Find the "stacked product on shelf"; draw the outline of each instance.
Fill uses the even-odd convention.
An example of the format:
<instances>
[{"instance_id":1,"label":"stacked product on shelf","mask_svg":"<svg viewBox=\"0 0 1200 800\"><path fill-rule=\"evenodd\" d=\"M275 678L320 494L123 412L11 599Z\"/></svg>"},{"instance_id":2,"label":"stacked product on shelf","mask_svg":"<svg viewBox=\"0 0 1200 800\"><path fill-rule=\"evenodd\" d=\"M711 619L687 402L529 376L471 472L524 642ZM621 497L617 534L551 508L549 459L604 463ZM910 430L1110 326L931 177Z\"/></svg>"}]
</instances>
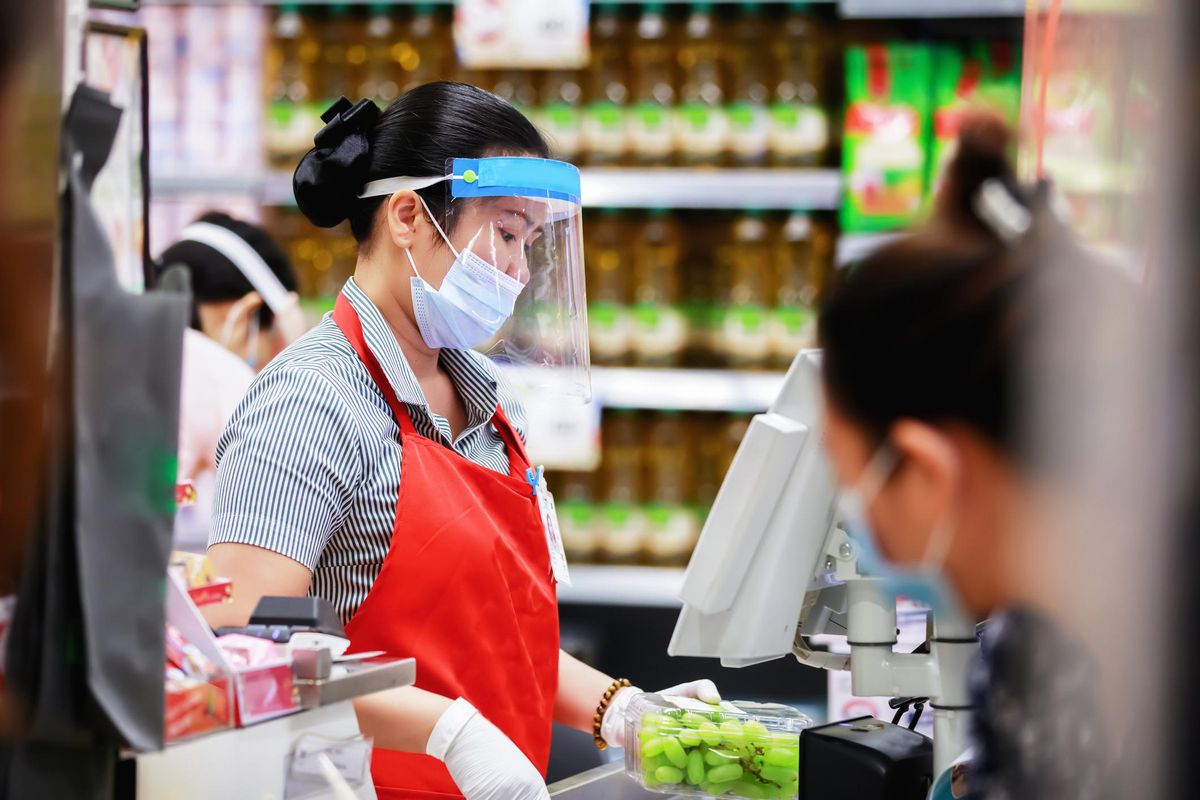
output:
<instances>
[{"instance_id":1,"label":"stacked product on shelf","mask_svg":"<svg viewBox=\"0 0 1200 800\"><path fill-rule=\"evenodd\" d=\"M640 412L628 409L606 410L602 426L602 451L600 467L596 472L562 472L551 475L568 558L581 563L628 564L679 566L686 565L723 476L749 423L748 414L684 413L674 411Z\"/></svg>"},{"instance_id":2,"label":"stacked product on shelf","mask_svg":"<svg viewBox=\"0 0 1200 800\"><path fill-rule=\"evenodd\" d=\"M593 166L797 166L821 164L829 145L821 38L806 3L773 4L696 2L691 4L648 2L629 14L628 4L600 2L593 6L590 36L592 59L587 70L467 70L454 59L449 4L417 3L405 8L379 2L365 9L339 2L321 6L282 4L273 18L266 62L266 145L269 163L280 168L296 163L320 126L319 113L340 94L369 97L384 106L411 85L435 79L458 79L482 85L522 110L542 128L561 158Z\"/></svg>"},{"instance_id":3,"label":"stacked product on shelf","mask_svg":"<svg viewBox=\"0 0 1200 800\"><path fill-rule=\"evenodd\" d=\"M263 131L260 87L263 73L262 46L268 20L264 9L235 4L224 6L149 6L141 10L139 20L148 32L149 152L151 174L157 178L196 175L210 177L255 175L261 171ZM182 229L212 207L221 207L240 218L256 220L260 208L251 196L233 197L223 191L212 194L197 191L187 195L160 197L152 194L150 251L155 255L172 242Z\"/></svg>"},{"instance_id":4,"label":"stacked product on shelf","mask_svg":"<svg viewBox=\"0 0 1200 800\"><path fill-rule=\"evenodd\" d=\"M850 47L846 53L846 113L843 154L844 199L841 211L841 228L846 233L898 230L916 221L935 192L941 170L952 156L962 113L971 109L988 109L1016 125L1021 95L1019 47L1012 42L998 41L932 45L907 43L872 44Z\"/></svg>"},{"instance_id":5,"label":"stacked product on shelf","mask_svg":"<svg viewBox=\"0 0 1200 800\"><path fill-rule=\"evenodd\" d=\"M786 368L798 350L815 345L814 311L831 266L833 235L829 226L804 212L766 212L753 209L735 213L672 213L660 208L641 213L602 209L589 213L585 228L590 330L593 363L603 366L692 367L751 369Z\"/></svg>"}]
</instances>

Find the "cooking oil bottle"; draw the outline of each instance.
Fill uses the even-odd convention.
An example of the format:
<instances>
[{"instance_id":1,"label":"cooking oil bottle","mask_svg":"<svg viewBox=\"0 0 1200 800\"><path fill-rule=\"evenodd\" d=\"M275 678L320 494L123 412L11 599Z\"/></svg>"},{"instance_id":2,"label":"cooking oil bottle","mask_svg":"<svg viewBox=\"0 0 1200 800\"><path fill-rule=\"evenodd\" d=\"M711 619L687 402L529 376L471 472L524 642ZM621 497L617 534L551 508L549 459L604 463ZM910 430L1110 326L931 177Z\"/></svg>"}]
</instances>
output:
<instances>
[{"instance_id":1,"label":"cooking oil bottle","mask_svg":"<svg viewBox=\"0 0 1200 800\"><path fill-rule=\"evenodd\" d=\"M761 210L748 210L734 219L729 242L721 251L728 275L727 294L720 323L716 330L718 350L727 366L743 369L758 369L767 365L772 350L768 318L770 267L770 245L765 215Z\"/></svg>"},{"instance_id":2,"label":"cooking oil bottle","mask_svg":"<svg viewBox=\"0 0 1200 800\"><path fill-rule=\"evenodd\" d=\"M328 6L328 14L321 29L321 56L317 79L322 110L342 96L350 97L360 85L359 74L365 60L365 49L358 35L358 28L351 16L350 6L345 3L336 3Z\"/></svg>"},{"instance_id":3,"label":"cooking oil bottle","mask_svg":"<svg viewBox=\"0 0 1200 800\"><path fill-rule=\"evenodd\" d=\"M629 244L620 210L606 207L588 221L585 231L588 241L585 251L588 306L588 321L592 363L599 365L621 365L626 363L629 355L632 323L629 308Z\"/></svg>"},{"instance_id":4,"label":"cooking oil bottle","mask_svg":"<svg viewBox=\"0 0 1200 800\"><path fill-rule=\"evenodd\" d=\"M631 564L640 561L645 542L645 518L641 508L641 468L642 460L641 431L637 412L625 409L617 409L606 413L602 426L603 454L600 468L604 497L597 537L598 556L607 563Z\"/></svg>"},{"instance_id":5,"label":"cooking oil bottle","mask_svg":"<svg viewBox=\"0 0 1200 800\"><path fill-rule=\"evenodd\" d=\"M813 249L813 225L807 213L798 211L791 214L784 222L776 239L772 261L776 277L776 287L771 322L771 346L772 364L786 369L799 351L816 345L815 311L819 285L819 266Z\"/></svg>"},{"instance_id":6,"label":"cooking oil bottle","mask_svg":"<svg viewBox=\"0 0 1200 800\"><path fill-rule=\"evenodd\" d=\"M369 7L365 35L366 61L363 68L363 78L357 97L373 99L381 108L385 108L399 96L402 70L399 57L409 52L398 47L399 32L393 14L393 7L387 3L374 3Z\"/></svg>"},{"instance_id":7,"label":"cooking oil bottle","mask_svg":"<svg viewBox=\"0 0 1200 800\"><path fill-rule=\"evenodd\" d=\"M680 236L678 223L667 210L659 208L651 211L633 248L634 301L631 343L635 363L642 366L677 366L687 344L688 333L686 320L679 306L680 296L678 267L680 256Z\"/></svg>"},{"instance_id":8,"label":"cooking oil bottle","mask_svg":"<svg viewBox=\"0 0 1200 800\"><path fill-rule=\"evenodd\" d=\"M721 163L728 133L721 48L717 38L712 2L694 2L687 20L678 57L683 76L679 96L679 104L672 116L678 162L685 166L715 166Z\"/></svg>"},{"instance_id":9,"label":"cooking oil bottle","mask_svg":"<svg viewBox=\"0 0 1200 800\"><path fill-rule=\"evenodd\" d=\"M767 160L770 126L769 104L771 97L771 71L768 30L758 2L741 2L738 17L733 27L732 42L729 52L731 65L730 88L728 153L730 160L735 166L752 167L762 166Z\"/></svg>"},{"instance_id":10,"label":"cooking oil bottle","mask_svg":"<svg viewBox=\"0 0 1200 800\"><path fill-rule=\"evenodd\" d=\"M540 100L535 121L547 136L556 158L574 163L578 161L582 146L583 104L583 93L581 83L581 70L552 70L546 73L541 85Z\"/></svg>"},{"instance_id":11,"label":"cooking oil bottle","mask_svg":"<svg viewBox=\"0 0 1200 800\"><path fill-rule=\"evenodd\" d=\"M772 47L778 77L772 94L770 147L772 164L778 166L818 165L824 158L829 142L828 114L823 106L820 88L822 83L821 56L815 24L808 13L808 2L791 2L783 25L779 28Z\"/></svg>"},{"instance_id":12,"label":"cooking oil bottle","mask_svg":"<svg viewBox=\"0 0 1200 800\"><path fill-rule=\"evenodd\" d=\"M312 139L320 125L315 88L315 74L321 47L312 18L304 14L298 4L286 4L281 6L272 29L272 37L266 56L267 111L264 134L269 164L278 168L293 168L301 156L312 144Z\"/></svg>"},{"instance_id":13,"label":"cooking oil bottle","mask_svg":"<svg viewBox=\"0 0 1200 800\"><path fill-rule=\"evenodd\" d=\"M429 2L419 2L413 5L413 11L405 39L395 45L399 49L396 57L402 68L404 77L401 87L401 94L418 85L450 77L453 58L453 45L449 24L440 16L438 4Z\"/></svg>"},{"instance_id":14,"label":"cooking oil bottle","mask_svg":"<svg viewBox=\"0 0 1200 800\"><path fill-rule=\"evenodd\" d=\"M646 438L644 467L647 502L644 507L646 522L645 554L648 564L686 566L699 535L697 519L688 506L690 483L690 451L686 427L679 412L666 410L659 413L650 425Z\"/></svg>"},{"instance_id":15,"label":"cooking oil bottle","mask_svg":"<svg viewBox=\"0 0 1200 800\"><path fill-rule=\"evenodd\" d=\"M591 33L591 64L584 74L586 85L586 105L582 127L582 144L585 162L593 166L612 166L620 164L626 156L627 146L626 118L630 98L628 68L629 42L617 3L601 2L596 5Z\"/></svg>"},{"instance_id":16,"label":"cooking oil bottle","mask_svg":"<svg viewBox=\"0 0 1200 800\"><path fill-rule=\"evenodd\" d=\"M596 473L591 472L571 472L559 473L551 485L554 493L564 548L569 562L587 563L595 560L597 554L599 522L595 494Z\"/></svg>"},{"instance_id":17,"label":"cooking oil bottle","mask_svg":"<svg viewBox=\"0 0 1200 800\"><path fill-rule=\"evenodd\" d=\"M672 113L676 100L674 61L667 21L661 1L644 3L631 49L633 97L628 123L629 146L632 163L643 166L657 166L669 164L673 153Z\"/></svg>"}]
</instances>

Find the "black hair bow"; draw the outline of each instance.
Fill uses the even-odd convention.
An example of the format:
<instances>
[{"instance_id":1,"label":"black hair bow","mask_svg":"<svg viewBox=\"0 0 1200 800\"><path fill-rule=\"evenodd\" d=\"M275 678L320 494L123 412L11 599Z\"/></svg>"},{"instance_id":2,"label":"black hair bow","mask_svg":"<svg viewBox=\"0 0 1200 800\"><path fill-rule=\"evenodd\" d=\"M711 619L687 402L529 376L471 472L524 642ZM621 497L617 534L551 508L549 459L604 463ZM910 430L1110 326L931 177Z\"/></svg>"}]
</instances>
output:
<instances>
[{"instance_id":1,"label":"black hair bow","mask_svg":"<svg viewBox=\"0 0 1200 800\"><path fill-rule=\"evenodd\" d=\"M346 97L342 97L321 115L324 126L314 139L315 146L302 159L293 176L293 188L298 207L313 224L326 228L335 226L348 217L370 170L370 145L368 134L382 113L372 100L365 99L353 105Z\"/></svg>"}]
</instances>

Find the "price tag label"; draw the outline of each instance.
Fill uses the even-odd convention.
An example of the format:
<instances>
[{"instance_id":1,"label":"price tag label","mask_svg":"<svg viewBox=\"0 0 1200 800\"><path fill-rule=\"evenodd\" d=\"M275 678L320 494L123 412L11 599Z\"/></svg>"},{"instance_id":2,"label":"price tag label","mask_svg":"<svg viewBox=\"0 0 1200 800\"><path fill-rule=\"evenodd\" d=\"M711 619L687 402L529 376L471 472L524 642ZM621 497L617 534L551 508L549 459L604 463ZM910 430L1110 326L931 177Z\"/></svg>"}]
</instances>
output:
<instances>
[{"instance_id":1,"label":"price tag label","mask_svg":"<svg viewBox=\"0 0 1200 800\"><path fill-rule=\"evenodd\" d=\"M454 39L460 61L466 67L474 69L510 68L573 69L586 66L589 59L588 36L588 0L456 0L454 22Z\"/></svg>"},{"instance_id":2,"label":"price tag label","mask_svg":"<svg viewBox=\"0 0 1200 800\"><path fill-rule=\"evenodd\" d=\"M525 407L527 449L532 460L554 470L590 471L598 467L600 460L600 432L601 404L597 402L585 403L569 394L551 369L506 369L510 382Z\"/></svg>"}]
</instances>

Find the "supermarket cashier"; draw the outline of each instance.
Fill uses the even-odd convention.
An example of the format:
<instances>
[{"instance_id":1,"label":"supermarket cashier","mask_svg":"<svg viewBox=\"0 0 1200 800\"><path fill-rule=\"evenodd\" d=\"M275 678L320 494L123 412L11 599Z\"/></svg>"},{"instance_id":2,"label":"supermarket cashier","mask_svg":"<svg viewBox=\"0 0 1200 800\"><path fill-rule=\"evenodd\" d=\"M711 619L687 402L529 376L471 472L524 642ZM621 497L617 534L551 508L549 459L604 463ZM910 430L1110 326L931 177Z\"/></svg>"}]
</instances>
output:
<instances>
[{"instance_id":1,"label":"supermarket cashier","mask_svg":"<svg viewBox=\"0 0 1200 800\"><path fill-rule=\"evenodd\" d=\"M523 408L491 361L472 350L483 345L512 362L556 366L559 374L580 376L587 370L578 169L549 159L549 148L537 130L510 105L473 85L439 82L414 88L382 112L370 102L339 101L323 115L325 126L294 173L298 208L316 225L329 228L348 220L359 247L357 266L328 317L264 368L233 415L219 445L217 491L209 551L218 571L235 582L235 601L210 615L211 624L244 623L261 595L318 595L337 607L355 650L378 650L418 659L417 685L365 697L355 703L363 732L374 737L373 777L380 798L445 797L516 800L548 797L544 781L553 721L595 734L598 746L623 744L623 712L635 689L573 659L559 649L555 581L563 576L538 470L525 452ZM696 681L667 691L716 701L713 683Z\"/></svg>"}]
</instances>

